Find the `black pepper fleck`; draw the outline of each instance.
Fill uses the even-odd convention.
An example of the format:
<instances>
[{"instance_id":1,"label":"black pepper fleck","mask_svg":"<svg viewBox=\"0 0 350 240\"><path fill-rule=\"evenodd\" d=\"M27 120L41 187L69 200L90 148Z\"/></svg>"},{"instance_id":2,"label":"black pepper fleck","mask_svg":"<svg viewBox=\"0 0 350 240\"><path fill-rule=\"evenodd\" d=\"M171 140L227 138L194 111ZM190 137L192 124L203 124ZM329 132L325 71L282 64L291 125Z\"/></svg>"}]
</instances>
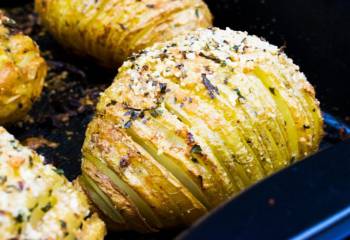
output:
<instances>
[{"instance_id":1,"label":"black pepper fleck","mask_svg":"<svg viewBox=\"0 0 350 240\"><path fill-rule=\"evenodd\" d=\"M166 93L167 85L166 83L159 83L160 88L160 92L161 94L165 94Z\"/></svg>"},{"instance_id":2,"label":"black pepper fleck","mask_svg":"<svg viewBox=\"0 0 350 240\"><path fill-rule=\"evenodd\" d=\"M119 164L121 168L125 168L128 167L130 163L129 162L127 157L123 157L123 159L122 157L119 163Z\"/></svg>"},{"instance_id":3,"label":"black pepper fleck","mask_svg":"<svg viewBox=\"0 0 350 240\"><path fill-rule=\"evenodd\" d=\"M275 88L271 87L269 87L269 91L274 95L276 95L275 90Z\"/></svg>"},{"instance_id":4,"label":"black pepper fleck","mask_svg":"<svg viewBox=\"0 0 350 240\"><path fill-rule=\"evenodd\" d=\"M40 209L44 212L45 212L49 211L52 207L52 206L51 202L48 202L45 206Z\"/></svg>"},{"instance_id":5,"label":"black pepper fleck","mask_svg":"<svg viewBox=\"0 0 350 240\"><path fill-rule=\"evenodd\" d=\"M241 100L245 100L245 97L243 96L238 88L236 88L232 90L235 91L238 96L238 99Z\"/></svg>"}]
</instances>

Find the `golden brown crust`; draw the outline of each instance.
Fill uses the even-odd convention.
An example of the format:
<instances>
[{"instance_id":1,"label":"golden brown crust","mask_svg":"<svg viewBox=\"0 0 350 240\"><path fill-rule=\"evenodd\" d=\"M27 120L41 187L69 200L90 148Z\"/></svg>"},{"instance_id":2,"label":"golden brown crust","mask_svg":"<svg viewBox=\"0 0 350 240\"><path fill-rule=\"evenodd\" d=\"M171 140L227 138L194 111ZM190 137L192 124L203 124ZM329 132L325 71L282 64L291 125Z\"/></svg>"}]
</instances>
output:
<instances>
[{"instance_id":1,"label":"golden brown crust","mask_svg":"<svg viewBox=\"0 0 350 240\"><path fill-rule=\"evenodd\" d=\"M0 228L1 239L59 239L66 240L70 239L89 240L99 240L104 238L106 231L104 223L99 219L97 215L91 212L87 197L76 184L75 187L51 165L44 163L44 159L32 150L22 146L13 136L7 133L5 129L0 127Z\"/></svg>"},{"instance_id":2,"label":"golden brown crust","mask_svg":"<svg viewBox=\"0 0 350 240\"><path fill-rule=\"evenodd\" d=\"M205 3L201 0L148 0L144 1L124 0L89 1L81 0L70 1L64 0L35 0L36 10L41 16L43 23L59 42L81 55L87 55L96 59L103 65L110 67L116 67L122 63L132 53L140 50L152 45L153 43L170 39L185 32L197 29L211 26L212 22L212 17Z\"/></svg>"},{"instance_id":3,"label":"golden brown crust","mask_svg":"<svg viewBox=\"0 0 350 240\"><path fill-rule=\"evenodd\" d=\"M138 229L142 232L151 232L156 230L148 225L143 216L141 216L137 208L127 195L118 189L112 182L109 178L102 173L98 171L94 165L86 161L85 160L82 167L89 177L96 182L96 183L107 196L109 196L116 209L117 207L123 218L129 220L123 224L119 224L113 223L117 225L113 228L128 230L129 229Z\"/></svg>"},{"instance_id":4,"label":"golden brown crust","mask_svg":"<svg viewBox=\"0 0 350 240\"><path fill-rule=\"evenodd\" d=\"M189 224L207 211L204 207L179 181L160 164L156 161L127 135L116 128L107 120L97 119L88 128L89 133L84 146L85 157L84 161L93 157L99 159L100 162L105 164L142 198L152 210L157 219L161 219L161 225L150 225L154 228L167 228L185 223ZM91 169L82 168L85 174L91 176ZM177 215L179 211L184 211L183 215ZM144 212L143 208L138 211ZM125 195L125 190L121 190ZM118 205L120 208L124 205Z\"/></svg>"},{"instance_id":5,"label":"golden brown crust","mask_svg":"<svg viewBox=\"0 0 350 240\"><path fill-rule=\"evenodd\" d=\"M0 124L10 123L21 119L29 110L36 99L40 96L44 83L47 70L47 66L44 59L40 57L40 52L38 46L28 37L21 34L11 34L9 30L2 23L10 20L2 16L0 22Z\"/></svg>"},{"instance_id":6,"label":"golden brown crust","mask_svg":"<svg viewBox=\"0 0 350 240\"><path fill-rule=\"evenodd\" d=\"M194 209L201 203L206 209L210 209L265 177L317 151L322 135L322 119L314 91L304 76L288 57L277 48L258 38L242 32L214 28L196 31L168 42L158 43L131 57L120 69L115 81L101 96L96 116L89 125L83 149L84 162L92 156L99 160L93 164L97 166L102 162L130 188L134 189L154 210L164 227L176 226L183 223L182 217L186 214L185 208L178 204L184 204L187 196ZM202 211L188 214L186 225L195 220ZM169 179L174 179L182 194L173 191L169 184ZM91 170L83 169L83 175L91 175ZM121 208L124 203L118 200L117 208ZM102 189L107 182L99 182ZM105 169L99 169L100 173L105 175ZM183 194L187 190L191 195ZM114 182L110 177L107 181Z\"/></svg>"}]
</instances>

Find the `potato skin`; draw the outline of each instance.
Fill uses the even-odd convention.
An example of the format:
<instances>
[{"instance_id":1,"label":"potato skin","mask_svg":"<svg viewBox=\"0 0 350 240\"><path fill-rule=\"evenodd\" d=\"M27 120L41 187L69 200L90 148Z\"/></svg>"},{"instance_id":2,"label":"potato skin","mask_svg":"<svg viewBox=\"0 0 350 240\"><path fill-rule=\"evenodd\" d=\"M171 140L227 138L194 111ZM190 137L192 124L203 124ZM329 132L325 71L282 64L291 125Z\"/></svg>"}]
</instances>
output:
<instances>
[{"instance_id":1,"label":"potato skin","mask_svg":"<svg viewBox=\"0 0 350 240\"><path fill-rule=\"evenodd\" d=\"M40 96L44 83L47 71L47 66L45 61L40 55L39 49L35 42L30 38L20 33L14 34L5 26L6 22L11 21L0 13L0 125L7 124L19 120L25 116L31 107L34 101Z\"/></svg>"},{"instance_id":2,"label":"potato skin","mask_svg":"<svg viewBox=\"0 0 350 240\"><path fill-rule=\"evenodd\" d=\"M97 214L90 212L87 196L80 189L75 187L51 165L44 163L44 159L36 153L26 147L21 146L19 142L2 127L0 127L0 239L62 239L96 240L103 239L106 232L104 223L98 218Z\"/></svg>"},{"instance_id":3,"label":"potato skin","mask_svg":"<svg viewBox=\"0 0 350 240\"><path fill-rule=\"evenodd\" d=\"M278 48L255 36L242 32L214 28L199 30L163 43L158 43L133 56L124 63L113 83L101 96L96 115L88 127L83 148L82 176L90 178L100 190L100 194L111 201L109 207L123 215L123 209L132 209L133 217L140 216L138 227L130 224L130 217L126 215L112 226L120 230L131 229L144 232L190 224L201 215L265 177L317 151L323 132L323 122L314 90L296 65ZM147 206L140 206L130 192L141 198ZM92 195L95 191L87 188L84 181L80 181L83 188ZM102 205L102 200L96 200L96 206ZM146 212L148 206L152 212Z\"/></svg>"},{"instance_id":4,"label":"potato skin","mask_svg":"<svg viewBox=\"0 0 350 240\"><path fill-rule=\"evenodd\" d=\"M68 0L35 0L36 11L40 14L43 24L61 44L81 55L88 55L98 60L98 62L105 66L114 68L118 66L132 53L140 50L151 45L156 42L168 40L187 31L208 27L212 25L212 19L211 14L205 3L201 0L145 0L141 1L129 0L107 0L101 1L79 0L70 1Z\"/></svg>"}]
</instances>

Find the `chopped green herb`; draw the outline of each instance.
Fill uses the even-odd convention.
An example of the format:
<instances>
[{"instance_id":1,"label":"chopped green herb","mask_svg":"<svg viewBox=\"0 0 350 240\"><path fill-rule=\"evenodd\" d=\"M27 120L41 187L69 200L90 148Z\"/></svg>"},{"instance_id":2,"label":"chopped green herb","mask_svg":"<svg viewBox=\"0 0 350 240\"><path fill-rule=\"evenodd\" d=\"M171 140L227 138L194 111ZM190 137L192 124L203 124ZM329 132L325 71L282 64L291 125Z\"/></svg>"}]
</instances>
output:
<instances>
[{"instance_id":1,"label":"chopped green herb","mask_svg":"<svg viewBox=\"0 0 350 240\"><path fill-rule=\"evenodd\" d=\"M243 96L238 88L236 88L232 90L235 91L237 95L239 100L242 100L240 99L245 100L245 97Z\"/></svg>"},{"instance_id":2,"label":"chopped green herb","mask_svg":"<svg viewBox=\"0 0 350 240\"><path fill-rule=\"evenodd\" d=\"M0 185L4 185L2 184L6 183L7 179L7 176L0 176Z\"/></svg>"},{"instance_id":3,"label":"chopped green herb","mask_svg":"<svg viewBox=\"0 0 350 240\"><path fill-rule=\"evenodd\" d=\"M33 166L33 160L32 156L29 156L29 167L32 168Z\"/></svg>"},{"instance_id":4,"label":"chopped green herb","mask_svg":"<svg viewBox=\"0 0 350 240\"><path fill-rule=\"evenodd\" d=\"M212 55L207 55L201 52L200 51L199 56L200 56L207 59L219 64L222 64L223 61L220 59Z\"/></svg>"},{"instance_id":5,"label":"chopped green herb","mask_svg":"<svg viewBox=\"0 0 350 240\"><path fill-rule=\"evenodd\" d=\"M202 150L200 146L198 145L194 145L191 149L191 153L196 154L202 154Z\"/></svg>"},{"instance_id":6,"label":"chopped green herb","mask_svg":"<svg viewBox=\"0 0 350 240\"><path fill-rule=\"evenodd\" d=\"M124 125L123 128L128 129L132 126L132 121L131 120L127 121Z\"/></svg>"},{"instance_id":7,"label":"chopped green herb","mask_svg":"<svg viewBox=\"0 0 350 240\"><path fill-rule=\"evenodd\" d=\"M275 88L271 87L269 87L269 91L274 95L275 95Z\"/></svg>"},{"instance_id":8,"label":"chopped green herb","mask_svg":"<svg viewBox=\"0 0 350 240\"><path fill-rule=\"evenodd\" d=\"M202 81L205 87L207 88L210 98L213 99L215 98L215 93L219 95L219 91L217 87L213 85L207 77L206 74L203 73L201 76L202 76Z\"/></svg>"},{"instance_id":9,"label":"chopped green herb","mask_svg":"<svg viewBox=\"0 0 350 240\"><path fill-rule=\"evenodd\" d=\"M67 223L65 221L61 220L59 220L60 222L61 229L63 230L64 234L65 237L69 235L69 232L67 230Z\"/></svg>"},{"instance_id":10,"label":"chopped green herb","mask_svg":"<svg viewBox=\"0 0 350 240\"><path fill-rule=\"evenodd\" d=\"M60 219L60 224L62 229L66 229L67 227L67 223L65 221L61 220Z\"/></svg>"},{"instance_id":11,"label":"chopped green herb","mask_svg":"<svg viewBox=\"0 0 350 240\"><path fill-rule=\"evenodd\" d=\"M90 211L84 218L85 221L90 218L90 217L94 214Z\"/></svg>"},{"instance_id":12,"label":"chopped green herb","mask_svg":"<svg viewBox=\"0 0 350 240\"><path fill-rule=\"evenodd\" d=\"M161 115L162 115L163 111L160 109L152 109L151 111L150 109L150 113L153 117L157 117Z\"/></svg>"},{"instance_id":13,"label":"chopped green herb","mask_svg":"<svg viewBox=\"0 0 350 240\"><path fill-rule=\"evenodd\" d=\"M198 19L199 17L199 8L196 8L195 10L195 14Z\"/></svg>"},{"instance_id":14,"label":"chopped green herb","mask_svg":"<svg viewBox=\"0 0 350 240\"><path fill-rule=\"evenodd\" d=\"M28 210L31 212L32 212L38 207L39 203L36 203L33 207Z\"/></svg>"},{"instance_id":15,"label":"chopped green herb","mask_svg":"<svg viewBox=\"0 0 350 240\"><path fill-rule=\"evenodd\" d=\"M130 110L124 115L130 115L130 119L133 120L137 119L141 114L141 112L137 110Z\"/></svg>"},{"instance_id":16,"label":"chopped green herb","mask_svg":"<svg viewBox=\"0 0 350 240\"><path fill-rule=\"evenodd\" d=\"M107 105L107 107L111 106L112 105L116 105L117 102L115 100L111 100Z\"/></svg>"},{"instance_id":17,"label":"chopped green herb","mask_svg":"<svg viewBox=\"0 0 350 240\"><path fill-rule=\"evenodd\" d=\"M235 45L231 48L236 52L238 52L238 51L240 47L240 45Z\"/></svg>"},{"instance_id":18,"label":"chopped green herb","mask_svg":"<svg viewBox=\"0 0 350 240\"><path fill-rule=\"evenodd\" d=\"M120 23L118 23L118 24L122 30L127 30L127 28L124 24Z\"/></svg>"},{"instance_id":19,"label":"chopped green herb","mask_svg":"<svg viewBox=\"0 0 350 240\"><path fill-rule=\"evenodd\" d=\"M44 212L45 212L49 211L52 207L52 206L51 202L48 202L45 206L40 209Z\"/></svg>"},{"instance_id":20,"label":"chopped green herb","mask_svg":"<svg viewBox=\"0 0 350 240\"><path fill-rule=\"evenodd\" d=\"M294 163L296 161L296 157L294 156L293 156L290 161L292 163Z\"/></svg>"},{"instance_id":21,"label":"chopped green herb","mask_svg":"<svg viewBox=\"0 0 350 240\"><path fill-rule=\"evenodd\" d=\"M167 85L166 83L159 83L160 89L160 93L162 94L166 93Z\"/></svg>"},{"instance_id":22,"label":"chopped green herb","mask_svg":"<svg viewBox=\"0 0 350 240\"><path fill-rule=\"evenodd\" d=\"M24 219L24 217L22 213L19 213L15 218L16 223L22 223Z\"/></svg>"},{"instance_id":23,"label":"chopped green herb","mask_svg":"<svg viewBox=\"0 0 350 240\"><path fill-rule=\"evenodd\" d=\"M129 162L127 157L122 157L119 163L119 164L121 168L125 168L129 166L130 163Z\"/></svg>"},{"instance_id":24,"label":"chopped green herb","mask_svg":"<svg viewBox=\"0 0 350 240\"><path fill-rule=\"evenodd\" d=\"M53 168L54 171L59 175L64 175L64 170L63 169Z\"/></svg>"}]
</instances>

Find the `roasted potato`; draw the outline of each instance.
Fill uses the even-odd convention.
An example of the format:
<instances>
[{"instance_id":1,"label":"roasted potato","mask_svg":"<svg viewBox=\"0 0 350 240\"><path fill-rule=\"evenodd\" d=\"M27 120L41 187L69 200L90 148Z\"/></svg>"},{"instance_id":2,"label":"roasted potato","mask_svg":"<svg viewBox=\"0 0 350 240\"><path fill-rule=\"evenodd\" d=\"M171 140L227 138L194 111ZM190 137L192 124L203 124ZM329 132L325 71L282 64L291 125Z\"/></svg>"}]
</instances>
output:
<instances>
[{"instance_id":1,"label":"roasted potato","mask_svg":"<svg viewBox=\"0 0 350 240\"><path fill-rule=\"evenodd\" d=\"M44 164L44 159L33 151L20 145L5 129L0 127L0 239L33 239L37 240L42 239L71 239L94 240L103 239L105 234L105 226L98 216L90 211L87 198L81 190L75 189L71 183L69 183L61 173L51 165Z\"/></svg>"},{"instance_id":2,"label":"roasted potato","mask_svg":"<svg viewBox=\"0 0 350 240\"><path fill-rule=\"evenodd\" d=\"M267 176L315 152L318 148L323 132L321 114L314 90L298 67L278 48L255 36L242 32L213 28L193 32L170 41L156 44L133 56L124 63L113 83L101 96L96 115L88 127L83 152L82 175L78 181L94 203L98 206L115 229L131 229L144 232L190 224L209 210Z\"/></svg>"},{"instance_id":3,"label":"roasted potato","mask_svg":"<svg viewBox=\"0 0 350 240\"><path fill-rule=\"evenodd\" d=\"M47 70L47 66L44 59L40 55L39 48L32 39L20 33L13 33L6 25L12 24L12 21L6 17L0 12L0 123L1 125L13 122L18 120L25 116L31 107L34 101L40 96L44 83Z\"/></svg>"},{"instance_id":4,"label":"roasted potato","mask_svg":"<svg viewBox=\"0 0 350 240\"><path fill-rule=\"evenodd\" d=\"M187 31L211 26L212 22L212 16L205 3L201 0L144 0L140 1L132 0L106 0L102 1L80 0L71 1L67 0L36 0L35 3L36 10L39 14L44 25L61 44L81 55L87 55L96 59L103 65L110 67L116 67L122 63L130 54L149 46L156 42L168 40Z\"/></svg>"}]
</instances>

